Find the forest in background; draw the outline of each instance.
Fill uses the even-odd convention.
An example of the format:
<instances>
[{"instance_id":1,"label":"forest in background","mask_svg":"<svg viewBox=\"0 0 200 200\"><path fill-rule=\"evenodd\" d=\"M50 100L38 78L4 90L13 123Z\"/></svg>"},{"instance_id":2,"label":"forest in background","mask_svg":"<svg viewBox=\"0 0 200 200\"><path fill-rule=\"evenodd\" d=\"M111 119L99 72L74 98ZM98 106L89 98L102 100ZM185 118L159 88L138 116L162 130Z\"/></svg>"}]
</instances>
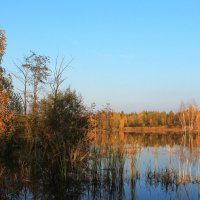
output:
<instances>
[{"instance_id":1,"label":"forest in background","mask_svg":"<svg viewBox=\"0 0 200 200\"><path fill-rule=\"evenodd\" d=\"M200 113L196 104L193 103L186 105L182 103L178 112L172 112L174 111L167 112L149 111L145 111L138 113L134 112L130 113L119 112L115 112L111 109L109 103L103 110L95 112L95 114L91 115L91 121L97 129L107 129L112 128L116 130L130 130L138 130L133 128L147 127L152 128L156 127L160 128L159 130L163 129L168 130L173 129L171 130L188 131L200 131Z\"/></svg>"}]
</instances>

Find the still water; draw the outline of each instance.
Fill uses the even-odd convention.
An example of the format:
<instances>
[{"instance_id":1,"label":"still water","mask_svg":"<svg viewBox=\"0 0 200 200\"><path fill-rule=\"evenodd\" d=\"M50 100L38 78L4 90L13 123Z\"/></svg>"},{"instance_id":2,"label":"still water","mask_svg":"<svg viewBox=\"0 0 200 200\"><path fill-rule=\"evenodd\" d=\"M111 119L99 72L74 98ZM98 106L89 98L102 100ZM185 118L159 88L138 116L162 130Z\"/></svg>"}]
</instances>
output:
<instances>
[{"instance_id":1,"label":"still water","mask_svg":"<svg viewBox=\"0 0 200 200\"><path fill-rule=\"evenodd\" d=\"M185 136L174 134L138 134L134 133L122 134L121 132L121 144L118 139L113 138L105 141L101 140L100 150L101 158L99 170L100 176L101 177L99 187L92 186L85 195L81 199L162 199L200 199L200 159L199 152L200 136L196 135L190 136L189 135Z\"/></svg>"},{"instance_id":2,"label":"still water","mask_svg":"<svg viewBox=\"0 0 200 200\"><path fill-rule=\"evenodd\" d=\"M78 176L73 172L65 181L61 181L56 173L59 171L56 166L47 166L42 156L37 153L37 148L27 156L27 150L19 151L15 151L5 158L1 158L0 169L0 199L80 199L84 200L89 199L155 199L200 199L200 135L187 135L167 133L166 134L152 133L147 134L137 133L105 133L97 134L94 141L89 147L89 152L85 161L79 164L74 170L82 176ZM6 155L9 155L8 151Z\"/></svg>"}]
</instances>

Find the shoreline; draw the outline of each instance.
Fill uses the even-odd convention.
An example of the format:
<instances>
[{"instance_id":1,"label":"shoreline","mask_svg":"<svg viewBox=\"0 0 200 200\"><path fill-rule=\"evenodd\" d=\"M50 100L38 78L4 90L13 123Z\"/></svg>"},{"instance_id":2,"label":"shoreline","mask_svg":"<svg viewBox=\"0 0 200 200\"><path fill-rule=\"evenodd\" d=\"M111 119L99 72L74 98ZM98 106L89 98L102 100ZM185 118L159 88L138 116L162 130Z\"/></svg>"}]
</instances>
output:
<instances>
[{"instance_id":1,"label":"shoreline","mask_svg":"<svg viewBox=\"0 0 200 200\"><path fill-rule=\"evenodd\" d=\"M122 131L126 133L175 133L179 134L183 133L182 128L178 127L170 127L172 128L164 127L124 127L124 129ZM200 131L199 130L195 130L192 132L196 133Z\"/></svg>"}]
</instances>

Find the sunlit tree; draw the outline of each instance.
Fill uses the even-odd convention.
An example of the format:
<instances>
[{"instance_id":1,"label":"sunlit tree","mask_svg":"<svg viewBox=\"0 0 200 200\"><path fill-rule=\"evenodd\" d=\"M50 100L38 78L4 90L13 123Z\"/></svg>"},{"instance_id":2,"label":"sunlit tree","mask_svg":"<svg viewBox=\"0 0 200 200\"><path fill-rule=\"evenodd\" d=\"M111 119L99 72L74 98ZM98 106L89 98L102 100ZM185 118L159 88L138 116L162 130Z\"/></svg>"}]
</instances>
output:
<instances>
[{"instance_id":1,"label":"sunlit tree","mask_svg":"<svg viewBox=\"0 0 200 200\"><path fill-rule=\"evenodd\" d=\"M41 86L45 84L47 81L48 76L50 75L49 73L50 71L48 67L49 59L47 56L38 55L34 52L31 52L30 56L27 56L25 59L26 62L24 64L23 69L24 67L23 71L25 70L29 71L30 69L31 78L30 83L32 87L32 110L34 114L38 109L38 102L39 98L38 97Z\"/></svg>"},{"instance_id":2,"label":"sunlit tree","mask_svg":"<svg viewBox=\"0 0 200 200\"><path fill-rule=\"evenodd\" d=\"M14 130L14 127L12 123L13 118L17 112L21 110L20 100L18 95L13 92L12 78L11 75L7 75L5 70L1 65L0 68L0 134L4 133L8 133L7 134ZM1 30L0 31L0 66L2 63L4 53L5 55L6 41L5 32Z\"/></svg>"},{"instance_id":3,"label":"sunlit tree","mask_svg":"<svg viewBox=\"0 0 200 200\"><path fill-rule=\"evenodd\" d=\"M4 52L5 54L6 44L6 40L5 31L4 30L0 30L0 64L2 63Z\"/></svg>"}]
</instances>

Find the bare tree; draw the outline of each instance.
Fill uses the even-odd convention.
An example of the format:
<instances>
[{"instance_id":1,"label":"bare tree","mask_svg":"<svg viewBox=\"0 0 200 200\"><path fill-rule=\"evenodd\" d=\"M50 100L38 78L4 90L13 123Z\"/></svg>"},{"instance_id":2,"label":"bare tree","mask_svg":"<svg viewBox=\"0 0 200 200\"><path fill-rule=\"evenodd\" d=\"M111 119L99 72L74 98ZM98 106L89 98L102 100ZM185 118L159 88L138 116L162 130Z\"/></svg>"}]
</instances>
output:
<instances>
[{"instance_id":1,"label":"bare tree","mask_svg":"<svg viewBox=\"0 0 200 200\"><path fill-rule=\"evenodd\" d=\"M195 121L197 116L198 110L197 106L195 102L194 102L190 104L187 105L189 106L185 106L185 104L183 103L181 103L179 116L179 120L181 124L183 132L192 131L194 130Z\"/></svg>"},{"instance_id":2,"label":"bare tree","mask_svg":"<svg viewBox=\"0 0 200 200\"><path fill-rule=\"evenodd\" d=\"M182 102L180 106L180 111L179 118L180 124L181 122L182 131L186 133L187 129L186 122L186 110L185 112L186 108L185 110L185 104Z\"/></svg>"},{"instance_id":3,"label":"bare tree","mask_svg":"<svg viewBox=\"0 0 200 200\"><path fill-rule=\"evenodd\" d=\"M198 110L197 105L194 101L193 103L188 106L187 111L187 115L188 127L189 131L193 131L194 129L194 125Z\"/></svg>"},{"instance_id":4,"label":"bare tree","mask_svg":"<svg viewBox=\"0 0 200 200\"><path fill-rule=\"evenodd\" d=\"M64 81L66 78L63 77L63 74L66 69L69 68L73 60L72 58L69 62L67 62L65 61L65 57L61 57L63 58L59 61L59 56L57 56L56 59L55 66L53 72L53 79L50 85L55 99L53 100L56 100L59 90L59 89L61 85Z\"/></svg>"},{"instance_id":5,"label":"bare tree","mask_svg":"<svg viewBox=\"0 0 200 200\"><path fill-rule=\"evenodd\" d=\"M15 64L15 65L17 68L19 73L15 74L13 73L14 76L20 81L23 86L23 89L19 89L22 94L22 96L24 112L25 116L27 114L28 104L28 87L30 83L31 78L30 75L31 70L30 66L31 67L29 63L28 62L27 57L24 58L24 63L22 63L19 65Z\"/></svg>"}]
</instances>

